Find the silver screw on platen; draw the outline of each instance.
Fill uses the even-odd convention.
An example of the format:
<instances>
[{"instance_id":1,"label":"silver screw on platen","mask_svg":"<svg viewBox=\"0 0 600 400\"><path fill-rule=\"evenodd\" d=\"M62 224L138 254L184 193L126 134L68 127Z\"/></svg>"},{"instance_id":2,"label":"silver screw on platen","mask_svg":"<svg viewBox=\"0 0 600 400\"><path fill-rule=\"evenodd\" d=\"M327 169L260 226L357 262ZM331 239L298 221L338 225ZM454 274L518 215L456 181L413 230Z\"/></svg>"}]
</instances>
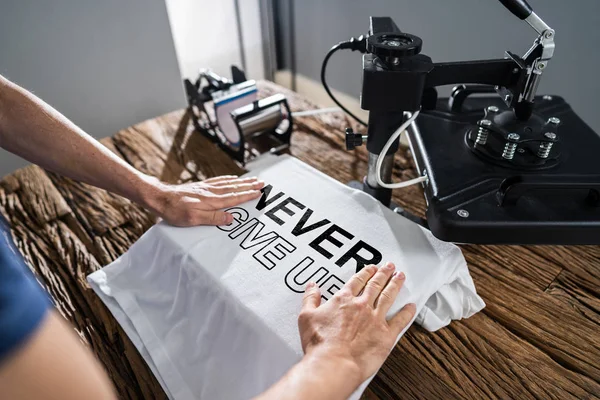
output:
<instances>
[{"instance_id":1,"label":"silver screw on platen","mask_svg":"<svg viewBox=\"0 0 600 400\"><path fill-rule=\"evenodd\" d=\"M552 132L546 132L544 135L544 139L547 140L541 143L537 154L539 158L545 159L549 157L552 148L557 138L556 134Z\"/></svg>"},{"instance_id":2,"label":"silver screw on platen","mask_svg":"<svg viewBox=\"0 0 600 400\"><path fill-rule=\"evenodd\" d=\"M559 125L561 121L560 120L560 119L556 117L552 117L550 118L549 118L547 122L550 124Z\"/></svg>"},{"instance_id":3,"label":"silver screw on platen","mask_svg":"<svg viewBox=\"0 0 600 400\"><path fill-rule=\"evenodd\" d=\"M477 135L475 142L478 145L484 145L488 142L487 141L489 134L489 127L491 127L492 123L489 119L484 119L479 121L479 127Z\"/></svg>"},{"instance_id":4,"label":"silver screw on platen","mask_svg":"<svg viewBox=\"0 0 600 400\"><path fill-rule=\"evenodd\" d=\"M507 137L508 141L506 143L502 156L504 159L511 160L513 159L516 151L518 147L518 143L516 142L520 139L520 135L519 135L515 133L510 133Z\"/></svg>"},{"instance_id":5,"label":"silver screw on platen","mask_svg":"<svg viewBox=\"0 0 600 400\"><path fill-rule=\"evenodd\" d=\"M468 218L469 216L469 212L467 210L461 209L457 211L457 213L460 217L464 218Z\"/></svg>"}]
</instances>

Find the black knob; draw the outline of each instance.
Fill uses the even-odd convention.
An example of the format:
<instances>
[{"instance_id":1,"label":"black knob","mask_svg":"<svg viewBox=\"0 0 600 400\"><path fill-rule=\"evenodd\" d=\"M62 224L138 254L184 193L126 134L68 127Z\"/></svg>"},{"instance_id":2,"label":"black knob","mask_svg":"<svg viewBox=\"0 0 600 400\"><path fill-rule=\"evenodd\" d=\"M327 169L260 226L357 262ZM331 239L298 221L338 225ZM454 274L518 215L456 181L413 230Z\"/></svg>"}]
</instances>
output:
<instances>
[{"instance_id":1,"label":"black knob","mask_svg":"<svg viewBox=\"0 0 600 400\"><path fill-rule=\"evenodd\" d=\"M363 143L363 138L362 134L358 133L354 133L351 128L347 128L345 132L345 136L346 148L349 151L353 150L357 147L362 145Z\"/></svg>"},{"instance_id":2,"label":"black knob","mask_svg":"<svg viewBox=\"0 0 600 400\"><path fill-rule=\"evenodd\" d=\"M367 43L367 51L381 58L393 58L410 57L420 53L422 46L422 40L418 37L412 34L391 32L389 33L380 33L369 36Z\"/></svg>"}]
</instances>

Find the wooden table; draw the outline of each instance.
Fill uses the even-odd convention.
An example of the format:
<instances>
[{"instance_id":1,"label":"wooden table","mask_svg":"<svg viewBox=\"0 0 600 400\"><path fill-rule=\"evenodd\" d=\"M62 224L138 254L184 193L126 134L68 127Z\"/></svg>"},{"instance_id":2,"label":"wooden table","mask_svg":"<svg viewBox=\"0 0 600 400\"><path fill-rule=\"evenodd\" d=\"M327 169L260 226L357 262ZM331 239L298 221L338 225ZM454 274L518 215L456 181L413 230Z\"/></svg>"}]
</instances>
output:
<instances>
[{"instance_id":1,"label":"wooden table","mask_svg":"<svg viewBox=\"0 0 600 400\"><path fill-rule=\"evenodd\" d=\"M462 248L479 292L488 305L484 310L468 320L455 322L433 335L414 325L395 349L365 394L366 398L474 399L491 398L600 398L600 246L481 246L467 245ZM165 398L164 393L136 350L104 306L88 287L84 277L122 255L156 219L140 207L112 194L63 178L30 165L6 177L0 183L0 210L10 223L16 243L40 281L52 295L61 314L73 324L82 340L92 349L105 366L122 398ZM179 111L135 125L101 142L136 168L170 182L182 182L226 174L240 174L244 171L201 135L193 131L187 113ZM366 170L367 155L363 147L354 153L344 151L343 128L352 125L343 115L298 118L291 151L293 155L344 183L362 177ZM394 192L394 201L412 212L423 214L425 206L421 191L417 186ZM315 106L297 95L269 83L260 83L261 96L283 91L287 95L293 110L309 109ZM405 179L416 176L405 148L396 158L396 179Z\"/></svg>"}]
</instances>

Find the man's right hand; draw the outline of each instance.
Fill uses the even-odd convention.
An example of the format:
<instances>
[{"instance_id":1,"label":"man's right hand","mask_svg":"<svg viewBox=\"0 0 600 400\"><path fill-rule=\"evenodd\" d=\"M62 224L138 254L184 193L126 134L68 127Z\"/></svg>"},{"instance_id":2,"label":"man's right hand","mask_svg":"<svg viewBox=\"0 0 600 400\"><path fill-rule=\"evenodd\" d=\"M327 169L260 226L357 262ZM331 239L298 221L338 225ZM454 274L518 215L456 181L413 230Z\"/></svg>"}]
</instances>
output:
<instances>
[{"instance_id":1,"label":"man's right hand","mask_svg":"<svg viewBox=\"0 0 600 400\"><path fill-rule=\"evenodd\" d=\"M394 264L388 263L379 269L375 266L367 266L354 276L326 303L321 306L321 296L319 288L313 283L307 286L303 301L303 306L298 319L301 341L305 356L288 373L269 389L256 398L260 400L280 400L309 398L315 400L347 399L361 384L379 369L390 352L398 336L414 317L416 310L415 304L408 304L387 322L386 316L405 280L403 272L396 273Z\"/></svg>"},{"instance_id":2,"label":"man's right hand","mask_svg":"<svg viewBox=\"0 0 600 400\"><path fill-rule=\"evenodd\" d=\"M140 202L171 225L183 227L201 225L227 225L233 221L233 216L222 209L236 206L260 197L264 182L255 177L243 178L229 175L212 178L199 182L192 182L176 185L160 183L156 178L144 176L145 183Z\"/></svg>"},{"instance_id":3,"label":"man's right hand","mask_svg":"<svg viewBox=\"0 0 600 400\"><path fill-rule=\"evenodd\" d=\"M364 268L350 279L329 301L321 306L321 295L318 286L311 282L307 287L298 321L303 349L306 355L338 360L341 364L352 365L357 386L377 371L388 356L400 333L413 319L416 309L415 304L408 304L387 322L386 316L405 280L405 275L401 272L396 272L393 264L388 263L380 268L372 265Z\"/></svg>"}]
</instances>

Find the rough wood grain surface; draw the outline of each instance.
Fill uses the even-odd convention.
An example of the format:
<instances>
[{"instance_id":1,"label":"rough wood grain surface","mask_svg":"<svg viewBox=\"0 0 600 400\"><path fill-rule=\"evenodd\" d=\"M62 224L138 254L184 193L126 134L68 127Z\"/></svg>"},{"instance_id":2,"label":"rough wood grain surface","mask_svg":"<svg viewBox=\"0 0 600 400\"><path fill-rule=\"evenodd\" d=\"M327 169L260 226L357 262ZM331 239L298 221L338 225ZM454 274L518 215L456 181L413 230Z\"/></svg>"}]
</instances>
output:
<instances>
[{"instance_id":1,"label":"rough wood grain surface","mask_svg":"<svg viewBox=\"0 0 600 400\"><path fill-rule=\"evenodd\" d=\"M600 246L480 246L466 245L463 250L478 289L488 306L484 311L468 320L456 322L434 334L413 326L393 352L364 395L365 399L424 399L485 398L580 399L600 397ZM84 343L90 347L105 366L121 397L125 399L146 399L165 398L165 394L137 351L107 310L87 285L84 276L119 257L155 222L155 218L139 206L112 194L30 166L0 180L0 211L10 223L15 241L39 281L51 294L60 313L71 322ZM206 178L223 174L240 174L244 171L204 137L193 131L187 113L179 111L138 124L101 141L111 150L138 169L172 183ZM342 182L361 179L368 163L364 147L352 152L344 151L343 130L352 124L342 113L297 118L291 154ZM394 192L394 200L409 211L423 215L425 204L420 189L416 186ZM260 83L261 97L282 91L287 95L293 110L312 109L315 105L295 94L269 83ZM404 148L396 157L395 179L407 179L415 176L408 151Z\"/></svg>"}]
</instances>

